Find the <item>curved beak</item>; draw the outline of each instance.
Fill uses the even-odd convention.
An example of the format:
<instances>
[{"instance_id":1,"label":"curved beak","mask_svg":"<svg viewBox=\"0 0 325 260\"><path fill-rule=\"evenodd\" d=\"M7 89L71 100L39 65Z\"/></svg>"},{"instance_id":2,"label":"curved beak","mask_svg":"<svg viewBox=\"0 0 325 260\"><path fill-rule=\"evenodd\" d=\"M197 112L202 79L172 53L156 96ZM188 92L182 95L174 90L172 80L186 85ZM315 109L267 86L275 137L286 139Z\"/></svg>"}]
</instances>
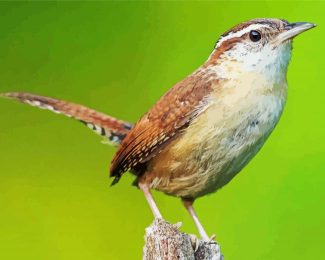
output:
<instances>
[{"instance_id":1,"label":"curved beak","mask_svg":"<svg viewBox=\"0 0 325 260\"><path fill-rule=\"evenodd\" d=\"M276 39L279 42L283 42L287 40L293 39L293 38L301 33L313 28L317 25L312 23L306 22L297 22L295 23L291 23L285 26L284 31L279 34Z\"/></svg>"}]
</instances>

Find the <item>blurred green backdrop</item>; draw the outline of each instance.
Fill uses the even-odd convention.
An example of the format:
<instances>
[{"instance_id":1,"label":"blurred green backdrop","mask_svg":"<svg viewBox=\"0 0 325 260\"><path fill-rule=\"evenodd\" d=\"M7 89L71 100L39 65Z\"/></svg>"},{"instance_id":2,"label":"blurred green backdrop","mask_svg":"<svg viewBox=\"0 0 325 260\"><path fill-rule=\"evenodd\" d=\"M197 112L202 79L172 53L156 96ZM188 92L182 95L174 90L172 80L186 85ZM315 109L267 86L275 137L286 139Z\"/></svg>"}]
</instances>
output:
<instances>
[{"instance_id":1,"label":"blurred green backdrop","mask_svg":"<svg viewBox=\"0 0 325 260\"><path fill-rule=\"evenodd\" d=\"M228 185L216 194L198 200L195 206L209 234L216 233L226 259L323 259L325 209L324 205L325 165L324 80L325 2L302 2L142 2L34 3L0 2L0 92L21 90L60 98L80 103L121 118L134 122L170 87L198 67L208 56L220 34L236 23L255 17L272 17L285 18L291 21L310 21L318 24L317 28L300 36L295 40L292 60L289 70L289 99L281 121L265 146L252 162ZM134 177L127 174L117 186L109 189L108 166L116 149L101 144L99 138L80 124L64 117L5 100L0 100L0 259L140 259L142 252L144 229L153 219L142 193L130 185ZM156 199L165 218L172 222L183 221L183 231L197 233L194 225L179 200L155 192Z\"/></svg>"}]
</instances>

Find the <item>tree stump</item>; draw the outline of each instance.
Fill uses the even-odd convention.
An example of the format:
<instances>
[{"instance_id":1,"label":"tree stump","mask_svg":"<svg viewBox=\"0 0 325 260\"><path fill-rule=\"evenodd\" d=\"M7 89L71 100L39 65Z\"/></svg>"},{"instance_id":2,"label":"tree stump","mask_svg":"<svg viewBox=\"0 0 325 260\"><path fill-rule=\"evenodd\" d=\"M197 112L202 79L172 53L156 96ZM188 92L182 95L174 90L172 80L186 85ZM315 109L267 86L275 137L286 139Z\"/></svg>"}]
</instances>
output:
<instances>
[{"instance_id":1,"label":"tree stump","mask_svg":"<svg viewBox=\"0 0 325 260\"><path fill-rule=\"evenodd\" d=\"M143 249L143 260L171 260L175 259L202 260L223 260L224 258L220 250L218 243L213 240L209 242L197 239L196 236L180 232L179 229L182 223L178 223L173 225L161 219L156 219L150 226L146 228L145 241L145 245Z\"/></svg>"}]
</instances>

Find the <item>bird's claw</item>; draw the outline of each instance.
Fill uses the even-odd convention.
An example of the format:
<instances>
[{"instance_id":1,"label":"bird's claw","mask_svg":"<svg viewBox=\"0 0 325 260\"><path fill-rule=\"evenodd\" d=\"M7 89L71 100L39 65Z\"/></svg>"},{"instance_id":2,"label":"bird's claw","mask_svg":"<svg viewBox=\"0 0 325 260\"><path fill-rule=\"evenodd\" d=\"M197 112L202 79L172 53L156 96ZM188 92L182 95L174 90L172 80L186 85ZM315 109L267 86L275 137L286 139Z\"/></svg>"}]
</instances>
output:
<instances>
[{"instance_id":1,"label":"bird's claw","mask_svg":"<svg viewBox=\"0 0 325 260\"><path fill-rule=\"evenodd\" d=\"M178 222L174 224L174 227L179 230L182 225L182 222Z\"/></svg>"},{"instance_id":2,"label":"bird's claw","mask_svg":"<svg viewBox=\"0 0 325 260\"><path fill-rule=\"evenodd\" d=\"M192 245L192 247L195 253L198 249L200 244L200 240L194 235L192 234L188 235L190 236L190 240Z\"/></svg>"},{"instance_id":3,"label":"bird's claw","mask_svg":"<svg viewBox=\"0 0 325 260\"><path fill-rule=\"evenodd\" d=\"M216 244L215 237L216 239L216 235L214 234L210 237L209 241L206 242L209 244Z\"/></svg>"}]
</instances>

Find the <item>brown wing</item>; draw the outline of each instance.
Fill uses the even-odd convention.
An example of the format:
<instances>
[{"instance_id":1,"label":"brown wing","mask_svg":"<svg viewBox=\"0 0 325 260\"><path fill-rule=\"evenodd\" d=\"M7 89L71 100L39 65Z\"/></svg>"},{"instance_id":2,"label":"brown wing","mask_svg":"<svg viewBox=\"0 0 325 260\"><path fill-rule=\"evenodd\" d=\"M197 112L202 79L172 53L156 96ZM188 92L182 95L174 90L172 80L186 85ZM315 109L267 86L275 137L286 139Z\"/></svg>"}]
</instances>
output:
<instances>
[{"instance_id":1,"label":"brown wing","mask_svg":"<svg viewBox=\"0 0 325 260\"><path fill-rule=\"evenodd\" d=\"M114 185L124 172L135 169L138 166L148 161L160 151L172 140L182 132L197 115L204 104L205 98L211 92L212 88L213 82L207 79L202 72L198 71L177 84L164 95L138 122L122 142L112 162L111 169L111 176L115 176Z\"/></svg>"},{"instance_id":2,"label":"brown wing","mask_svg":"<svg viewBox=\"0 0 325 260\"><path fill-rule=\"evenodd\" d=\"M110 144L114 145L118 145L130 130L132 127L132 125L126 122L119 120L84 106L65 101L47 97L35 95L34 94L19 92L13 92L11 93L6 93L0 94L2 96L22 102L42 109L46 109L56 113L65 115L69 117L75 118L83 123L92 130L98 134L107 137Z\"/></svg>"}]
</instances>

